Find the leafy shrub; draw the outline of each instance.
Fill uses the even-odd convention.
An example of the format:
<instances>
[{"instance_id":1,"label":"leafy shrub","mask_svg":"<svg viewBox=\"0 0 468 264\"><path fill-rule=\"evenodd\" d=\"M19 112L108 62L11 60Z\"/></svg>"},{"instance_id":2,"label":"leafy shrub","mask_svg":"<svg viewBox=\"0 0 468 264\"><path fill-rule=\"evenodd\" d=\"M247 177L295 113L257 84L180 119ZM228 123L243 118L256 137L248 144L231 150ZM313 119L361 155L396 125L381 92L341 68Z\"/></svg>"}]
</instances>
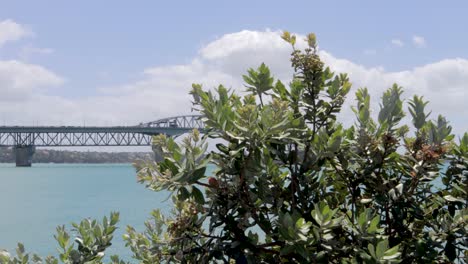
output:
<instances>
[{"instance_id":1,"label":"leafy shrub","mask_svg":"<svg viewBox=\"0 0 468 264\"><path fill-rule=\"evenodd\" d=\"M434 121L428 119L423 98L415 96L408 103L414 129L412 137L407 125L400 124L405 113L401 96L404 90L396 84L384 92L376 120L372 119L369 92L365 87L356 91L356 124L346 129L336 120L351 86L346 74L335 74L322 63L317 53L315 34L307 35L308 47L304 50L296 49L296 36L284 32L283 39L292 45L291 63L296 73L288 88L272 77L268 68L263 64L256 70L250 69L244 78L248 93L242 96L220 85L215 91L206 91L198 84L193 84L194 105L203 116L207 128L202 139L197 130L179 145L173 139L162 136L154 138L165 160L141 168L138 174L139 180L155 191L170 190L174 195L175 212L171 218L164 218L157 212L145 235L140 234L129 228L127 239L137 259L143 263L170 262L203 263L212 261L247 263L272 263L285 262L308 263L396 263L467 262L467 197L468 133L464 135L458 145L454 143L451 128L445 118L440 116ZM207 137L221 141L209 155L204 155ZM208 164L214 164L217 168L208 179L205 175ZM434 181L442 179L442 186L436 186Z\"/></svg>"},{"instance_id":2,"label":"leafy shrub","mask_svg":"<svg viewBox=\"0 0 468 264\"><path fill-rule=\"evenodd\" d=\"M142 234L129 226L124 238L135 259L142 263L206 263L210 262L231 263L444 263L452 262L466 263L468 258L467 221L468 132L455 144L449 123L441 116L431 121L426 111L427 101L415 95L407 104L414 129L400 123L405 114L401 88L396 84L384 92L376 120L372 116L368 88L357 89L355 107L356 123L347 129L336 120L351 86L346 74L335 74L323 64L318 56L315 35L307 35L308 46L304 51L296 48L296 36L284 32L283 39L292 45L291 63L296 74L288 87L272 77L267 66L262 64L257 70L250 69L244 78L248 93L242 96L220 85L215 91L207 91L197 84L193 84L194 105L202 115L206 128L202 136L196 130L179 144L164 136L154 137L154 152L163 160L138 165L138 180L154 191L168 190L173 192L174 211L172 216L163 216L158 209L154 211ZM64 263L101 263L103 250L109 246L116 221L116 214L101 224L86 220L74 228L79 232L78 249L71 249L68 233L60 226L56 237L62 250L60 258ZM4 252L0 254L0 263L29 263L21 244L15 258ZM207 138L217 139L216 149L207 153ZM57 263L57 259L48 257L45 263ZM116 257L111 257L112 263L124 263ZM208 165L217 167L213 173L208 171Z\"/></svg>"}]
</instances>

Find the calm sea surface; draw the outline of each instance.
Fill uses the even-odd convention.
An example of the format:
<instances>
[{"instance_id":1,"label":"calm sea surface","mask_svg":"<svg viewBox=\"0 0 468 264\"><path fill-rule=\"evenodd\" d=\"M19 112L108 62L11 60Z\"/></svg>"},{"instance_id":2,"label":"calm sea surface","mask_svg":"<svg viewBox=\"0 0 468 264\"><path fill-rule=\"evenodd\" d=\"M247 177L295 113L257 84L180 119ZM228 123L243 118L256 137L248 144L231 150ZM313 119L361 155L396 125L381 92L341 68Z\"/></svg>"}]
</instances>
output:
<instances>
[{"instance_id":1,"label":"calm sea surface","mask_svg":"<svg viewBox=\"0 0 468 264\"><path fill-rule=\"evenodd\" d=\"M84 218L95 218L99 219L113 211L120 211L119 229L115 233L113 244L105 255L118 254L130 261L131 251L125 247L122 237L128 224L140 231L144 229L144 222L149 216L153 208L160 208L166 213L170 212L170 200L167 193L158 193L145 189L144 185L137 183L135 169L129 164L110 165L70 164L35 164L30 168L17 168L12 164L0 164L0 249L6 249L12 252L16 246L16 242L22 242L28 251L34 252L44 256L51 254L58 256L57 249L57 244L53 236L56 226L65 224L70 231L70 222L78 222Z\"/></svg>"}]
</instances>

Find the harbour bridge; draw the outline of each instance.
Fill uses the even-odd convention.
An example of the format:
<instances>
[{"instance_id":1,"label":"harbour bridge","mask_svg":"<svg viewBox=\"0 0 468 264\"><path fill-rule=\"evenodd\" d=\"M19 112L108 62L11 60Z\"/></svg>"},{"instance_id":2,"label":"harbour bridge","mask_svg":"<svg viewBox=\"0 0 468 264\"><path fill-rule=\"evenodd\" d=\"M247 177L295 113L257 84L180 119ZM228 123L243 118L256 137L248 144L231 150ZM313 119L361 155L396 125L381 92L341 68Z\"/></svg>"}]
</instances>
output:
<instances>
[{"instance_id":1,"label":"harbour bridge","mask_svg":"<svg viewBox=\"0 0 468 264\"><path fill-rule=\"evenodd\" d=\"M152 136L160 134L164 134L168 136L177 136L193 130L194 128L203 129L204 125L199 115L185 115L166 118L147 123L143 123L133 126L109 126L105 127L89 126L84 127L74 126L0 126L0 147L13 147L15 152L16 166L31 166L32 162L32 157L35 151L35 147L76 146L149 146L152 142Z\"/></svg>"}]
</instances>

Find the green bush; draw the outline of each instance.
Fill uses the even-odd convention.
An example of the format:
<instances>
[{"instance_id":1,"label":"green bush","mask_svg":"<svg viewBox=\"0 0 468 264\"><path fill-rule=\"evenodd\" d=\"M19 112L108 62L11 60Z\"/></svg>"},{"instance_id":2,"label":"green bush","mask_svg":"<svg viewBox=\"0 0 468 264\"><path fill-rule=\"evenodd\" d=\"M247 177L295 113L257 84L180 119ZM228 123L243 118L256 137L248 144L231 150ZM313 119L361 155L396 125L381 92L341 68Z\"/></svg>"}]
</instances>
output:
<instances>
[{"instance_id":1,"label":"green bush","mask_svg":"<svg viewBox=\"0 0 468 264\"><path fill-rule=\"evenodd\" d=\"M456 144L447 120L439 115L436 120L430 120L423 97L414 96L407 104L414 129L400 123L405 114L401 87L394 85L383 94L376 120L372 117L369 92L365 87L356 91L356 123L347 129L336 120L351 86L346 74L335 74L325 67L317 54L315 34L307 35L308 46L304 51L295 48L296 36L284 32L283 39L292 45L291 63L296 74L288 87L271 76L268 67L262 64L257 70L250 69L244 78L248 93L242 96L220 85L215 91L204 91L201 85L193 84L194 105L202 115L206 126L202 136L196 130L179 144L172 139L161 136L154 137L155 150L164 160L138 166L138 180L154 191L168 190L173 192L174 210L172 216L164 216L156 209L142 234L128 226L124 239L139 263L166 263L171 262L194 263L413 263L466 263L468 258L467 221L468 132ZM103 250L110 243L85 242L85 249L71 250L67 235L60 235L64 228L59 228L58 240L63 251L59 258L66 263L84 263L89 260L100 263ZM18 250L18 258L0 257L0 263L25 263L23 250ZM207 138L217 139L216 150L207 153ZM92 239L113 234L107 231L90 235ZM211 175L206 175L208 165L217 167ZM83 230L92 230L88 223ZM114 257L113 264L121 261Z\"/></svg>"},{"instance_id":2,"label":"green bush","mask_svg":"<svg viewBox=\"0 0 468 264\"><path fill-rule=\"evenodd\" d=\"M151 190L172 190L176 210L173 216L167 219L155 213L153 229L142 235L129 228L127 240L141 263L172 262L203 263L211 261L247 263L276 263L280 262L301 263L396 263L467 262L467 198L468 134L464 135L457 146L452 140L451 128L445 118L440 116L434 121L428 120L424 98L415 96L408 104L414 127L414 136L408 126L399 124L405 115L401 87L394 85L383 94L376 121L372 118L369 93L365 87L356 91L356 124L346 129L336 120L351 86L346 74L335 74L323 65L316 51L315 34L307 35L308 48L303 51L295 47L296 36L285 32L282 38L293 46L291 60L295 75L288 88L272 77L268 68L263 64L256 70L250 69L244 78L248 93L242 96L221 86L214 91L206 91L198 84L193 85L194 105L203 116L206 127L202 140L196 131L179 145L172 138L158 137L154 139L165 159L161 162L147 165L138 172L139 178ZM220 139L222 143L216 144L216 150L205 156L206 138ZM208 178L204 177L208 164L214 164L217 170ZM435 187L434 182L441 179L442 183Z\"/></svg>"}]
</instances>

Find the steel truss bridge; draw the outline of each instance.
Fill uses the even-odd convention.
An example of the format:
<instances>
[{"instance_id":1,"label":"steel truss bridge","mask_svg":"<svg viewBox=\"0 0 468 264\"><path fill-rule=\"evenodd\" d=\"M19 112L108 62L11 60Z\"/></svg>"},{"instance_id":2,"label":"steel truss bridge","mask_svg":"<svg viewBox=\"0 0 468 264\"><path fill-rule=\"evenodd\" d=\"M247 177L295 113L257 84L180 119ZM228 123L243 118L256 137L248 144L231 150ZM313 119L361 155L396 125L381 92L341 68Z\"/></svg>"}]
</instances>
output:
<instances>
[{"instance_id":1,"label":"steel truss bridge","mask_svg":"<svg viewBox=\"0 0 468 264\"><path fill-rule=\"evenodd\" d=\"M196 128L203 129L204 125L199 115L186 115L166 118L147 123L140 123L139 125L131 126L93 127L59 126L0 126L0 146L7 146L14 147L16 152L16 162L17 166L31 166L32 155L36 146L149 146L152 142L152 136L160 134L164 134L168 136L177 136L188 132Z\"/></svg>"}]
</instances>

